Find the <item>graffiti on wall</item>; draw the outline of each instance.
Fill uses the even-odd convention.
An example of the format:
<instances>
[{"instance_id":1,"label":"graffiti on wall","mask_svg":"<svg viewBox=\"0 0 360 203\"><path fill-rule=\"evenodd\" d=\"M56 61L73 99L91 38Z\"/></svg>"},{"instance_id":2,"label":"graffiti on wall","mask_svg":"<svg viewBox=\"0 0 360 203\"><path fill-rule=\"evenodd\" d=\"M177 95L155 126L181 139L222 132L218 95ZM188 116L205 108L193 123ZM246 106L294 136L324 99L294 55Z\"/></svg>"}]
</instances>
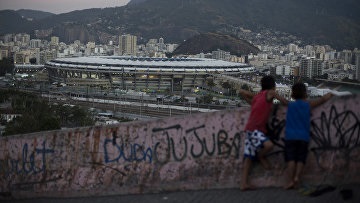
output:
<instances>
[{"instance_id":1,"label":"graffiti on wall","mask_svg":"<svg viewBox=\"0 0 360 203\"><path fill-rule=\"evenodd\" d=\"M146 162L147 160L150 164L152 161L152 150L149 146L147 149L141 145L137 143L129 143L127 144L123 143L119 144L115 142L113 142L113 139L107 139L107 137L104 141L104 157L105 163L119 162L122 160L126 162L131 162L135 161L138 162L142 161ZM117 156L113 157L110 156L108 152L108 148L110 147L112 146L116 147L117 151L118 151Z\"/></svg>"},{"instance_id":2,"label":"graffiti on wall","mask_svg":"<svg viewBox=\"0 0 360 203\"><path fill-rule=\"evenodd\" d=\"M335 106L331 106L329 114L322 112L319 118L316 118L311 121L312 131L311 131L314 144L311 150L315 155L318 166L323 169L328 169L331 167L326 164L330 162L324 160L331 160L335 167L332 166L333 169L348 168L351 161L360 162L359 154L360 150L360 124L359 119L354 111L346 110L342 112L338 112Z\"/></svg>"},{"instance_id":3,"label":"graffiti on wall","mask_svg":"<svg viewBox=\"0 0 360 203\"><path fill-rule=\"evenodd\" d=\"M35 148L33 151L29 150L28 144L26 143L23 145L22 150L22 154L21 158L16 159L16 158L9 159L0 161L0 173L5 175L6 176L11 175L9 174L24 175L35 174L42 173L46 171L46 168L47 158L49 155L54 153L54 151L55 150L46 148L46 141L44 141L41 148Z\"/></svg>"},{"instance_id":4,"label":"graffiti on wall","mask_svg":"<svg viewBox=\"0 0 360 203\"><path fill-rule=\"evenodd\" d=\"M136 143L129 143L124 140L124 136L114 135L115 139L104 139L104 159L105 163L120 162L143 162L153 163L153 159L157 163L165 163L171 161L171 160L179 162L190 156L192 158L198 158L204 156L220 156L226 158L230 156L232 152L237 159L240 155L241 138L240 133L230 136L226 130L222 129L215 133L213 133L209 136L204 133L205 125L201 125L187 129L178 124L177 124L166 127L156 127L151 130L151 137L155 138L155 142L154 146L144 146L144 144ZM109 153L110 149L116 147L116 153Z\"/></svg>"}]
</instances>

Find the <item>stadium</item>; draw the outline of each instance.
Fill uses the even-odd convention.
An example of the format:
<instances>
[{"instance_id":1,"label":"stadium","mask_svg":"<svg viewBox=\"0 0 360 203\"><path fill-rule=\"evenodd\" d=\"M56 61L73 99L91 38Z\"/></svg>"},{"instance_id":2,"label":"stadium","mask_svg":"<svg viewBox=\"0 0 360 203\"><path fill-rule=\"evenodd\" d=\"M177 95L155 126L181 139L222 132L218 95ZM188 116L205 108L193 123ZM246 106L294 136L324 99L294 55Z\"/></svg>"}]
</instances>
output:
<instances>
[{"instance_id":1,"label":"stadium","mask_svg":"<svg viewBox=\"0 0 360 203\"><path fill-rule=\"evenodd\" d=\"M96 57L88 57L60 58L52 60L46 63L45 67L48 71L50 82L56 82L63 83L70 85L106 87L139 90L150 90L175 92L189 90L206 84L206 80L220 74L232 75L236 76L242 73L254 72L254 67L246 64L223 61L213 59L197 58L161 58L139 57L111 56L98 56Z\"/></svg>"}]
</instances>

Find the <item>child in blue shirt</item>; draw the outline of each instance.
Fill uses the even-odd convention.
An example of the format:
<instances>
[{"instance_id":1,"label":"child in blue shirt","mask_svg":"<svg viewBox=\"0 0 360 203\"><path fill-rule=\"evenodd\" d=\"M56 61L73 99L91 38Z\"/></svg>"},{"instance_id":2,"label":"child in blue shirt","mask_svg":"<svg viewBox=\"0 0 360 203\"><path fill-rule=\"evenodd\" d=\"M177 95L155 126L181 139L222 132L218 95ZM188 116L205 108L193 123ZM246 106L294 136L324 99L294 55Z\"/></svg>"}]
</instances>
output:
<instances>
[{"instance_id":1,"label":"child in blue shirt","mask_svg":"<svg viewBox=\"0 0 360 203\"><path fill-rule=\"evenodd\" d=\"M324 103L332 97L331 92L318 99L309 101L307 99L307 91L306 86L302 83L295 83L292 88L292 97L296 101L289 102L286 116L285 139L285 160L287 163L287 175L289 180L288 184L283 187L286 189L290 189L294 188L298 184L303 168L305 164L308 152L308 147L310 139L310 131L311 109L320 105Z\"/></svg>"}]
</instances>

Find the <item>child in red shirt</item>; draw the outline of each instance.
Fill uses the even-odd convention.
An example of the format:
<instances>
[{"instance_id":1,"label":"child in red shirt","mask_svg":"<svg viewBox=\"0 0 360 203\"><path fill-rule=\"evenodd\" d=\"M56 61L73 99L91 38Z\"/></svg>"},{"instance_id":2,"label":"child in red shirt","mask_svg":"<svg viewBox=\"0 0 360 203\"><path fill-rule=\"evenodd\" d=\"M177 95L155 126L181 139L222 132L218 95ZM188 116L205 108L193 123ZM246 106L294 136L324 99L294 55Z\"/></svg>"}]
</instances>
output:
<instances>
[{"instance_id":1,"label":"child in red shirt","mask_svg":"<svg viewBox=\"0 0 360 203\"><path fill-rule=\"evenodd\" d=\"M248 180L249 172L251 165L252 161L257 157L266 170L271 168L270 164L265 156L269 152L273 149L273 144L266 135L267 131L266 127L272 108L274 98L278 99L282 103L286 105L288 101L284 98L278 95L275 91L276 86L274 78L271 76L264 76L261 81L261 85L262 89L259 93L255 95L248 91L244 90L240 90L239 92L251 106L251 112L247 123L245 128L246 134L244 152L244 162L242 178L240 186L241 190L245 190L254 189L254 187L250 184Z\"/></svg>"}]
</instances>

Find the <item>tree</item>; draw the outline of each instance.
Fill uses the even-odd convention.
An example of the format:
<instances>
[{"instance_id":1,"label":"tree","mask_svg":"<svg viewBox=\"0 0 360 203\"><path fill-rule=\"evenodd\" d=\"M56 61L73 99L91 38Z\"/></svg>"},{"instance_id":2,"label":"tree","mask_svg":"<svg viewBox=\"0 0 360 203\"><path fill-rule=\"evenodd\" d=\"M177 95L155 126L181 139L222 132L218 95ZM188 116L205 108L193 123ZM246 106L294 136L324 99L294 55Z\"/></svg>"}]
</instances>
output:
<instances>
[{"instance_id":1,"label":"tree","mask_svg":"<svg viewBox=\"0 0 360 203\"><path fill-rule=\"evenodd\" d=\"M227 94L229 95L233 95L234 91L233 86L233 84L228 82L228 81L222 83L222 89L223 87L226 91L227 89ZM236 93L236 90L235 91Z\"/></svg>"},{"instance_id":2,"label":"tree","mask_svg":"<svg viewBox=\"0 0 360 203\"><path fill-rule=\"evenodd\" d=\"M29 62L30 60L30 64L36 64L37 61L36 58L30 58Z\"/></svg>"},{"instance_id":3,"label":"tree","mask_svg":"<svg viewBox=\"0 0 360 203\"><path fill-rule=\"evenodd\" d=\"M211 89L212 91L212 88L216 85L213 78L208 78L206 81L206 83Z\"/></svg>"},{"instance_id":4,"label":"tree","mask_svg":"<svg viewBox=\"0 0 360 203\"><path fill-rule=\"evenodd\" d=\"M15 67L15 66L12 59L10 58L2 58L4 59L0 60L0 76L5 76L6 73L13 73L13 71Z\"/></svg>"},{"instance_id":5,"label":"tree","mask_svg":"<svg viewBox=\"0 0 360 203\"><path fill-rule=\"evenodd\" d=\"M355 83L359 83L359 81L355 79L350 79L347 77L341 80L344 82L348 82Z\"/></svg>"},{"instance_id":6,"label":"tree","mask_svg":"<svg viewBox=\"0 0 360 203\"><path fill-rule=\"evenodd\" d=\"M59 129L62 127L72 127L89 126L94 125L94 121L90 112L85 109L75 106L74 107L58 105L49 105L47 101L34 95L27 93L17 92L9 90L4 91L0 91L0 99L3 101L11 101L13 111L16 113L21 115L6 125L5 131L4 135L8 135L28 133L51 130Z\"/></svg>"},{"instance_id":7,"label":"tree","mask_svg":"<svg viewBox=\"0 0 360 203\"><path fill-rule=\"evenodd\" d=\"M210 94L206 94L208 95L205 95L201 97L198 99L197 100L198 103L202 103L209 104L213 101L213 96Z\"/></svg>"},{"instance_id":8,"label":"tree","mask_svg":"<svg viewBox=\"0 0 360 203\"><path fill-rule=\"evenodd\" d=\"M222 83L222 87L225 89L229 89L232 88L232 85L227 81Z\"/></svg>"},{"instance_id":9,"label":"tree","mask_svg":"<svg viewBox=\"0 0 360 203\"><path fill-rule=\"evenodd\" d=\"M242 89L249 91L250 91L250 87L246 84L244 84L241 86L241 90Z\"/></svg>"},{"instance_id":10,"label":"tree","mask_svg":"<svg viewBox=\"0 0 360 203\"><path fill-rule=\"evenodd\" d=\"M173 56L173 54L169 52L166 52L165 54L167 58L172 58Z\"/></svg>"}]
</instances>

